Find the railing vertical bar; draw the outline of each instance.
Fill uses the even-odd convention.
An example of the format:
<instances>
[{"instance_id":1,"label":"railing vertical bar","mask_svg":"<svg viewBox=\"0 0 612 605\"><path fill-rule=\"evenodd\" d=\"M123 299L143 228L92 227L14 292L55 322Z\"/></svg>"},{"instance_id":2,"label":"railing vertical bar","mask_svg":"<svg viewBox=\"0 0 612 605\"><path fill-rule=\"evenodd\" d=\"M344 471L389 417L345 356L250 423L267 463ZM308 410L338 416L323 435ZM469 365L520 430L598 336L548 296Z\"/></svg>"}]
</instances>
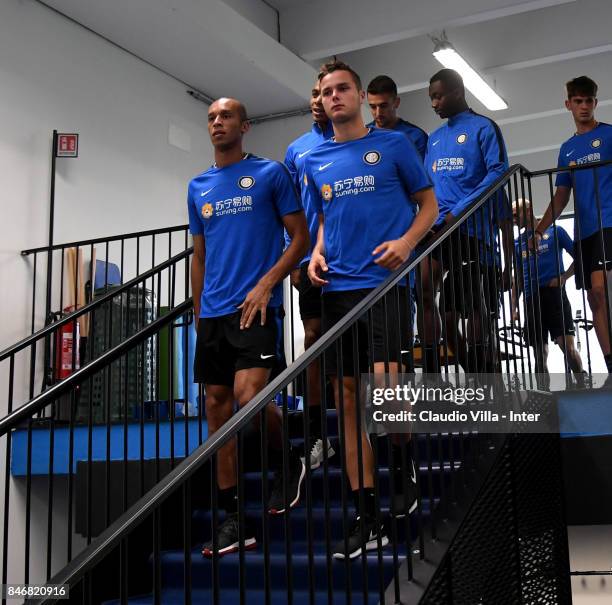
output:
<instances>
[{"instance_id":1,"label":"railing vertical bar","mask_svg":"<svg viewBox=\"0 0 612 605\"><path fill-rule=\"evenodd\" d=\"M93 388L93 374L89 379L88 415L88 440L87 463L87 478L86 482L87 486L86 528L87 538L87 544L91 544L92 534L92 516L93 500L92 496L93 488L92 468L93 460ZM103 381L103 372L99 372L98 375Z\"/></svg>"},{"instance_id":2,"label":"railing vertical bar","mask_svg":"<svg viewBox=\"0 0 612 605\"><path fill-rule=\"evenodd\" d=\"M312 516L313 512L312 491L312 471L310 461L309 445L311 440L310 429L309 403L310 399L309 384L307 370L301 374L301 382L304 386L303 423L304 453L305 469L306 469L305 480L306 504L306 536L307 540L308 574L309 604L315 605L315 572L313 546L314 540L313 521ZM293 387L294 401L297 392L294 380ZM290 435L286 435L287 441Z\"/></svg>"},{"instance_id":3,"label":"railing vertical bar","mask_svg":"<svg viewBox=\"0 0 612 605\"><path fill-rule=\"evenodd\" d=\"M12 432L8 431L6 435L5 476L3 534L2 549L3 550L2 567L2 584L7 584L8 564L8 556L10 539L9 532L10 506L11 458ZM9 372L7 402L7 413L11 413L13 406L15 362L13 354L9 359ZM2 602L3 605L6 603L6 599L3 595Z\"/></svg>"},{"instance_id":4,"label":"railing vertical bar","mask_svg":"<svg viewBox=\"0 0 612 605\"><path fill-rule=\"evenodd\" d=\"M161 511L159 507L156 507L153 512L153 538L154 550L153 554L154 596L154 601L155 605L162 605L162 595L161 566Z\"/></svg>"},{"instance_id":5,"label":"railing vertical bar","mask_svg":"<svg viewBox=\"0 0 612 605\"><path fill-rule=\"evenodd\" d=\"M576 211L574 220L575 230L575 241L582 241L581 227L579 217L577 210L579 203L579 199L577 194L575 178L576 179L575 170L570 170L570 174L572 182L572 188L571 186L574 202L574 207ZM592 374L592 367L590 351L590 342L589 331L585 329L585 342L586 340L588 371L591 376ZM582 288L582 293L583 311L585 322L585 327L586 329L587 309L587 304L585 288ZM580 267L584 276L584 266L581 247L576 262L580 263Z\"/></svg>"},{"instance_id":6,"label":"railing vertical bar","mask_svg":"<svg viewBox=\"0 0 612 605\"><path fill-rule=\"evenodd\" d=\"M320 408L321 420L321 436L323 447L323 496L324 518L324 536L325 542L326 564L327 596L328 605L333 605L333 582L331 544L330 511L329 482L329 462L327 412L328 407L327 394L327 380L325 362L325 352L323 352L320 358L312 363L319 363L320 371L321 404ZM344 477L341 477L341 481L344 481Z\"/></svg>"},{"instance_id":7,"label":"railing vertical bar","mask_svg":"<svg viewBox=\"0 0 612 605\"><path fill-rule=\"evenodd\" d=\"M245 545L246 535L245 497L244 474L244 431L240 430L236 438L236 452L237 462L236 471L237 485L238 507L238 526L239 558L239 601L240 605L245 605L247 592L246 577Z\"/></svg>"},{"instance_id":8,"label":"railing vertical bar","mask_svg":"<svg viewBox=\"0 0 612 605\"><path fill-rule=\"evenodd\" d=\"M55 438L55 423L54 414L51 414L49 421L49 450L48 483L47 512L47 549L46 572L46 578L47 582L51 578L53 553L53 518L54 482L54 460Z\"/></svg>"},{"instance_id":9,"label":"railing vertical bar","mask_svg":"<svg viewBox=\"0 0 612 605\"><path fill-rule=\"evenodd\" d=\"M27 428L27 451L26 474L26 491L25 516L24 557L24 583L28 585L30 577L30 548L31 526L31 511L32 469L32 419L29 418Z\"/></svg>"},{"instance_id":10,"label":"railing vertical bar","mask_svg":"<svg viewBox=\"0 0 612 605\"><path fill-rule=\"evenodd\" d=\"M262 489L262 530L264 565L264 593L265 605L270 605L271 601L271 584L270 561L270 522L268 512L269 488L268 480L269 470L268 441L268 428L266 420L266 414L263 410L260 416L260 427L261 447L262 469L261 473Z\"/></svg>"},{"instance_id":11,"label":"railing vertical bar","mask_svg":"<svg viewBox=\"0 0 612 605\"><path fill-rule=\"evenodd\" d=\"M183 507L183 543L184 565L184 605L191 605L192 601L192 571L191 548L191 479L187 479L183 485L182 493Z\"/></svg>"},{"instance_id":12,"label":"railing vertical bar","mask_svg":"<svg viewBox=\"0 0 612 605\"><path fill-rule=\"evenodd\" d=\"M337 408L339 412L339 421L338 421L340 436L341 468L341 501L343 520L344 552L345 552L344 565L346 579L345 592L346 601L347 605L351 605L352 599L351 562L346 553L348 553L348 539L349 523L347 505L346 483L347 471L346 448L347 446L345 424L344 393L343 341L346 336L344 334L337 339L337 349L336 353L337 359ZM355 514L359 514L358 510Z\"/></svg>"},{"instance_id":13,"label":"railing vertical bar","mask_svg":"<svg viewBox=\"0 0 612 605\"><path fill-rule=\"evenodd\" d=\"M119 565L120 573L119 577L120 589L120 599L121 605L128 605L129 571L129 560L128 541L128 537L125 538L121 539L119 547Z\"/></svg>"},{"instance_id":14,"label":"railing vertical bar","mask_svg":"<svg viewBox=\"0 0 612 605\"><path fill-rule=\"evenodd\" d=\"M220 599L220 582L219 575L220 569L218 547L218 530L219 526L218 511L218 454L215 452L211 457L210 463L211 465L211 522L213 554L212 573L212 578L213 598L212 605L219 605Z\"/></svg>"},{"instance_id":15,"label":"railing vertical bar","mask_svg":"<svg viewBox=\"0 0 612 605\"><path fill-rule=\"evenodd\" d=\"M68 468L68 501L67 524L67 562L72 561L73 507L74 473L74 436L75 418L77 410L77 404L76 389L72 389L70 393L70 416L69 421Z\"/></svg>"},{"instance_id":16,"label":"railing vertical bar","mask_svg":"<svg viewBox=\"0 0 612 605\"><path fill-rule=\"evenodd\" d=\"M289 432L288 427L288 405L287 386L282 389L282 465L283 491L283 498L285 511L284 515L285 537L285 548L287 576L287 601L288 605L293 605L293 588L292 555L291 522L291 515L289 503L288 484L290 468L290 457L289 453L290 443L288 439Z\"/></svg>"},{"instance_id":17,"label":"railing vertical bar","mask_svg":"<svg viewBox=\"0 0 612 605\"><path fill-rule=\"evenodd\" d=\"M31 325L31 333L33 334L35 331L36 301L37 271L37 261L38 257L37 253L34 253L33 266L32 298Z\"/></svg>"}]
</instances>

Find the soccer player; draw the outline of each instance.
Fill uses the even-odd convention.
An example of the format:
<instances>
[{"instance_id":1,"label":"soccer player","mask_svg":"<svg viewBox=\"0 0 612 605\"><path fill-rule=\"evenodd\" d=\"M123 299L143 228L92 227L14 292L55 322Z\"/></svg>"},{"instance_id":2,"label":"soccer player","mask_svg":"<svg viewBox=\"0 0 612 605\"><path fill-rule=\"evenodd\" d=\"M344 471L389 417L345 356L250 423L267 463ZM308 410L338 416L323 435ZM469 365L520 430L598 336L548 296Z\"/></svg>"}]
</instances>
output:
<instances>
[{"instance_id":1,"label":"soccer player","mask_svg":"<svg viewBox=\"0 0 612 605\"><path fill-rule=\"evenodd\" d=\"M305 216L286 168L280 163L243 153L242 140L249 127L245 107L235 99L221 98L211 104L208 113L208 130L214 150L215 164L190 182L188 190L189 223L194 243L191 278L197 333L197 340L194 370L195 381L205 383L206 395L205 403L209 434L214 434L232 416L235 400L239 406L245 405L266 385L276 357L276 319L282 300L282 280L307 252L309 240ZM238 508L236 466L236 443L234 438L219 449L217 460L219 504L226 512L225 519L218 529L218 551L220 555L239 550ZM272 460L276 475L268 506L271 513L282 513L285 509L282 475L282 422L280 410L272 403L265 409L271 447L275 450ZM288 490L290 507L298 502L305 468L299 454L289 446ZM244 548L251 549L257 545L251 526L244 531ZM283 228L291 235L291 244L283 251ZM202 553L206 556L213 556L212 541L204 545Z\"/></svg>"},{"instance_id":2,"label":"soccer player","mask_svg":"<svg viewBox=\"0 0 612 605\"><path fill-rule=\"evenodd\" d=\"M308 273L313 284L323 287L323 332L327 331L406 261L419 241L429 231L437 216L437 205L434 194L415 147L402 134L387 130L366 128L360 111L365 97L359 77L347 64L336 61L322 66L319 76L323 106L332 123L335 136L312 151L308 157L306 170L307 182L319 215L319 228L317 242L311 256ZM347 536L348 551L343 540L332 549L334 558L356 557L365 549L376 549L378 538L384 546L389 542L383 525L377 524L374 487L374 459L368 435L364 429L358 433L356 399L357 379L354 366L358 362L358 372L368 371L368 352L374 364L374 372L382 375L388 362L388 372L396 375L400 369L401 348L406 348L408 320L406 287L399 287L399 304L389 303L386 318L384 300L373 306L372 351L368 351L368 323L365 318L358 323L359 348L354 351L350 331L341 340L343 358L342 383L344 417L343 440L348 476L355 504L356 518ZM326 356L326 371L330 373L334 388L336 407L340 407L340 383L334 348ZM409 510L416 504L416 495L407 494ZM359 439L363 457L358 457ZM367 542L362 544L362 528ZM364 481L360 486L359 473Z\"/></svg>"},{"instance_id":3,"label":"soccer player","mask_svg":"<svg viewBox=\"0 0 612 605\"><path fill-rule=\"evenodd\" d=\"M305 176L305 164L308 154L321 143L329 139L333 134L333 129L322 106L318 80L311 90L310 108L313 121L312 129L291 143L286 152L285 163L292 177L295 187L300 193L309 228L311 245L315 245L318 229L318 215L310 197ZM309 349L321 335L321 288L313 285L307 275L310 251L302 260L299 268L294 269L291 274L291 282L298 290L300 314L304 329L304 348ZM306 403L309 407L309 434L310 442L305 449L305 456L309 456L310 465L312 469L318 468L324 460L324 449L321 437L321 388L320 365L318 360L308 367L307 373L308 398ZM328 439L327 444L327 454L330 458L335 453ZM287 243L291 240L286 236Z\"/></svg>"},{"instance_id":4,"label":"soccer player","mask_svg":"<svg viewBox=\"0 0 612 605\"><path fill-rule=\"evenodd\" d=\"M585 289L593 317L594 328L607 366L608 372L612 374L612 354L610 344L610 324L612 293L612 165L593 170L589 169L561 172L557 174L555 192L550 204L535 229L533 247L537 245L548 228L568 204L573 189L576 213L574 235L577 266L576 273L576 284L578 288ZM597 121L594 114L597 103L597 84L585 75L566 82L567 99L564 104L572 114L576 130L575 134L561 145L557 167L562 168L612 160L612 126Z\"/></svg>"},{"instance_id":5,"label":"soccer player","mask_svg":"<svg viewBox=\"0 0 612 605\"><path fill-rule=\"evenodd\" d=\"M397 114L401 99L398 95L397 85L389 76L379 75L370 82L367 88L367 101L374 119L366 126L396 130L405 134L414 144L423 160L426 152L428 136L426 132L417 126L400 118Z\"/></svg>"},{"instance_id":6,"label":"soccer player","mask_svg":"<svg viewBox=\"0 0 612 605\"><path fill-rule=\"evenodd\" d=\"M493 294L484 291L482 275L492 275L491 282L496 278L489 259L495 259L495 264L500 264L495 251L499 226L505 220L504 231L505 272L509 271L512 262L511 211L502 192L494 197L493 204L485 204L482 217L480 211L434 251L421 265L420 286L423 298L423 314L424 366L427 371L437 371L439 366L438 349L441 322L436 297L444 277L445 331L447 340L465 371L495 371L490 333L492 329L487 303ZM462 77L455 70L443 69L430 78L429 95L434 112L447 122L431 134L428 141L425 165L434 186L441 213L433 229L435 233L454 220L508 169L507 155L500 129L493 120L475 113L467 105ZM458 325L460 314L468 320L467 334L459 334ZM466 340L471 344L468 352Z\"/></svg>"},{"instance_id":7,"label":"soccer player","mask_svg":"<svg viewBox=\"0 0 612 605\"><path fill-rule=\"evenodd\" d=\"M574 258L574 244L568 233L560 226L550 227L545 231L536 251L529 250L528 241L533 235L532 229L535 223L530 200L519 199L512 206L514 222L522 232L515 242L515 251L519 276L512 290L513 320L519 321L519 302L521 290L525 297L524 305L527 328L527 343L534 349L535 369L537 373L547 374L548 336L563 350L569 368L577 376L584 373L580 356L574 345L574 328L571 306L566 293L564 284L574 273L574 263L565 271L562 255L564 250Z\"/></svg>"},{"instance_id":8,"label":"soccer player","mask_svg":"<svg viewBox=\"0 0 612 605\"><path fill-rule=\"evenodd\" d=\"M400 118L397 114L401 99L398 95L397 86L393 79L385 75L379 75L370 82L367 88L367 101L374 119L366 126L395 130L403 133L416 147L423 160L425 156L428 137L426 132L417 126ZM416 313L416 299L414 291L415 274L413 271L410 276L411 283L410 300L411 321L409 338L412 343L414 337L414 328ZM404 355L408 371L413 371L412 346L409 352Z\"/></svg>"}]
</instances>

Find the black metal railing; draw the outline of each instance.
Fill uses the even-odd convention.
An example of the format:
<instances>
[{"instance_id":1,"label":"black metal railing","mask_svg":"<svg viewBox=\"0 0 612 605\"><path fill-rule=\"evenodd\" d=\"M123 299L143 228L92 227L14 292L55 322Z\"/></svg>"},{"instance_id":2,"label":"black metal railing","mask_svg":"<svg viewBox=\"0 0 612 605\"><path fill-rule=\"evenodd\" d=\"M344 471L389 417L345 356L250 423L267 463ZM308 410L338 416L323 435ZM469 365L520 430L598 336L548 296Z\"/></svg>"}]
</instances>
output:
<instances>
[{"instance_id":1,"label":"black metal railing","mask_svg":"<svg viewBox=\"0 0 612 605\"><path fill-rule=\"evenodd\" d=\"M31 266L31 288L28 332L32 334L64 318L94 299L104 295L189 247L188 225L178 226L83 240L23 250L21 254ZM86 351L86 341L90 334L90 328L102 331L99 321L93 325L89 316L82 314L73 326L73 330L65 329L57 341L51 332L40 350L39 374L29 386L31 391L43 390L77 369ZM90 346L89 355L94 351Z\"/></svg>"},{"instance_id":2,"label":"black metal railing","mask_svg":"<svg viewBox=\"0 0 612 605\"><path fill-rule=\"evenodd\" d=\"M30 333L34 333L38 327L46 325L77 306L81 306L95 295L96 290L106 293L109 286L122 284L180 251L189 247L187 225L177 226L89 239L23 250L21 254L32 262ZM40 277L42 262L45 270L44 278ZM67 259L68 254L75 257Z\"/></svg>"},{"instance_id":3,"label":"black metal railing","mask_svg":"<svg viewBox=\"0 0 612 605\"><path fill-rule=\"evenodd\" d=\"M530 388L541 386L534 375L538 338L523 340L530 330L524 314L512 314L509 288L524 285L525 275L519 268L511 225L510 204L517 199L533 198L532 179L555 172L533 173L514 165L499 181L487 189L460 217L426 241L412 260L356 303L332 328L251 400L235 402L240 409L202 443L206 429L198 419L202 432L199 447L164 477L156 473L153 487L113 522L108 512L100 534L49 580L69 584L73 602L90 603L118 600L123 604L139 593L151 602L217 603L228 600L244 603L295 602L298 593L310 603L400 602L407 593L422 599L433 576L424 564L438 554L443 535L450 548L439 560L452 561L452 545L460 549L460 502L483 486L483 473L507 455L507 440L469 431L437 431L398 437L372 434L365 406L371 395L350 379L361 377L373 387L399 379L393 369L447 377L462 372L527 375ZM228 448L235 448L237 553L219 556L220 529L233 514L217 484L225 471L218 462ZM85 382L114 355L125 355L154 334L163 320L158 320L110 351L108 357L73 374L51 397ZM305 465L300 507L292 509L292 485L299 453L308 461L314 438L321 438L321 470ZM0 424L0 434L9 438L24 418L32 418L51 400L39 400ZM513 511L525 506L526 495L518 476L511 473L517 492L503 502ZM556 533L553 544L558 573L566 572L563 537ZM359 548L371 548L371 553L352 562L349 541L351 530L357 531ZM270 496L282 492L275 506L286 510L283 516L269 515ZM538 255L528 246L525 259L534 258L534 278L538 284ZM309 368L319 366L316 402ZM375 499L373 519L364 514L370 494ZM546 603L566 602L554 590ZM253 538L262 545L258 553L250 553ZM113 499L106 480L106 511ZM413 290L418 309L416 322L412 315ZM542 501L541 516L556 501ZM403 285L412 273L416 287ZM373 332L384 325L382 338ZM124 430L124 451L130 447ZM301 398L302 410L292 409ZM507 582L522 581L514 574ZM537 578L529 590L538 590Z\"/></svg>"},{"instance_id":4,"label":"black metal railing","mask_svg":"<svg viewBox=\"0 0 612 605\"><path fill-rule=\"evenodd\" d=\"M177 300L186 299L189 295L189 259L193 248L188 248L120 285L108 286L87 303L4 350L0 352L0 371L6 378L7 389L3 395L4 409L11 410L64 380L86 363L96 358L164 313L175 305ZM157 400L155 366L156 352L154 347L146 351L148 369L142 368L148 377L149 386L147 400ZM87 336L82 336L78 326L87 324ZM62 418L61 406L54 411L56 419ZM77 421L88 422L87 416L77 416ZM106 418L97 416L93 422L104 422ZM135 359L130 366L138 365Z\"/></svg>"},{"instance_id":5,"label":"black metal railing","mask_svg":"<svg viewBox=\"0 0 612 605\"><path fill-rule=\"evenodd\" d=\"M2 540L2 578L25 582L46 581L86 545L204 439L202 408L199 404L199 393L189 388L188 360L194 344L191 298L189 292L189 259L193 250L189 248L119 286L110 288L91 302L0 353L0 367L7 384L6 401L7 416L0 420L4 485ZM74 333L76 321L89 316L93 328L79 366L73 359L72 370L39 393L34 389L44 341L55 340L64 329Z\"/></svg>"},{"instance_id":6,"label":"black metal railing","mask_svg":"<svg viewBox=\"0 0 612 605\"><path fill-rule=\"evenodd\" d=\"M70 585L75 602L96 602L114 597L125 603L130 595L149 592L154 603L176 598L184 602L213 602L233 598L242 602L268 602L282 594L289 604L297 592L307 593L309 602L335 602L340 593L349 602L369 602L374 594L383 602L389 584L396 600L400 598L401 580L413 580L413 560L424 560L453 500L470 488L473 471L491 451L482 437L471 433L415 435L402 440L383 435L349 445L353 423L365 437L366 419L361 408L362 391L352 392L349 377L381 372L370 355L364 365L356 355L348 364L345 351L373 350L374 312L389 318L406 300L398 284L430 254L460 229L466 218L462 218L425 247L415 260L368 294L286 370L249 401L199 447L52 579ZM235 441L236 451L239 553L220 558L217 532L223 521L217 484L220 449ZM364 522L354 518L363 505L367 478L362 462L369 455L373 469L376 537L369 540L372 554L355 563L348 555L338 562L331 555L346 552L351 528L365 532ZM323 469L316 472L305 464L302 508L291 510L291 480L296 468L296 449L309 460L313 414L319 414ZM312 363L320 363L320 405L311 405L307 372ZM269 498L277 485L282 485L283 517L268 516ZM482 196L477 208L499 192L520 168L516 167ZM326 377L332 362L339 377L333 400ZM375 360L389 368L396 354L387 341L383 359ZM262 554L248 554L251 531L262 544ZM355 460L359 463L353 469L353 504L344 477ZM404 314L398 312L397 330L411 331ZM292 413L290 408L300 395L305 403L301 414ZM211 540L208 559L200 555L202 541ZM406 366L416 357L410 342ZM394 503L394 497L404 494L403 506ZM267 485L273 472L281 481ZM268 423L270 416L276 417L277 426ZM416 468L412 484L412 460ZM347 346L336 346L345 339Z\"/></svg>"}]
</instances>

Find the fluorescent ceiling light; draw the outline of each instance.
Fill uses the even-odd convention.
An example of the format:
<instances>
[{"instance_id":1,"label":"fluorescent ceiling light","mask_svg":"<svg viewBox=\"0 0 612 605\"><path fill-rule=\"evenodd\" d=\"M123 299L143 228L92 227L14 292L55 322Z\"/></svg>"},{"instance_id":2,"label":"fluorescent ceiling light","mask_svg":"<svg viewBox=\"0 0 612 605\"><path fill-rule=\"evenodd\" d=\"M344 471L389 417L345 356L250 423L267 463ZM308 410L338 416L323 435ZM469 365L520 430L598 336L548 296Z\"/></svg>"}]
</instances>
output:
<instances>
[{"instance_id":1,"label":"fluorescent ceiling light","mask_svg":"<svg viewBox=\"0 0 612 605\"><path fill-rule=\"evenodd\" d=\"M502 110L508 108L507 104L483 79L464 59L447 40L436 40L436 45L433 55L444 67L453 69L461 75L465 86L487 109L494 111Z\"/></svg>"}]
</instances>

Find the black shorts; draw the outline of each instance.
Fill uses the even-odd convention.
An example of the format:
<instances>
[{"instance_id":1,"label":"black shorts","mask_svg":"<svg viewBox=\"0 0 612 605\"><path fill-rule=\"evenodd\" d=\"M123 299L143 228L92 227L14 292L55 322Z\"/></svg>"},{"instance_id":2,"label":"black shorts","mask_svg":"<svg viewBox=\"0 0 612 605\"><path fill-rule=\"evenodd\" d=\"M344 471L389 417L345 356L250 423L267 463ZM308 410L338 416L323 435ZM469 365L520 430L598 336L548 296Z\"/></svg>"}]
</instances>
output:
<instances>
[{"instance_id":1,"label":"black shorts","mask_svg":"<svg viewBox=\"0 0 612 605\"><path fill-rule=\"evenodd\" d=\"M260 314L257 314L250 328L244 330L240 330L240 312L218 317L199 319L194 365L194 381L207 384L233 386L235 373L239 370L259 367L272 369L278 361L278 326L277 317L280 309L268 307L266 314L266 322L264 326L260 326Z\"/></svg>"},{"instance_id":2,"label":"black shorts","mask_svg":"<svg viewBox=\"0 0 612 605\"><path fill-rule=\"evenodd\" d=\"M502 275L501 268L497 265L485 265L483 268L483 275L482 280L486 306L490 316L494 319L499 317L502 295L503 297L502 282Z\"/></svg>"},{"instance_id":3,"label":"black shorts","mask_svg":"<svg viewBox=\"0 0 612 605\"><path fill-rule=\"evenodd\" d=\"M315 319L320 319L322 315L321 300L322 293L321 288L313 285L308 276L308 262L304 262L300 267L300 280L298 286L299 304L300 316L302 320Z\"/></svg>"},{"instance_id":4,"label":"black shorts","mask_svg":"<svg viewBox=\"0 0 612 605\"><path fill-rule=\"evenodd\" d=\"M480 263L485 261L479 239L457 230L432 251L432 258L440 263L445 275L443 282L443 290L440 300L440 312L443 313L455 310L464 316L472 312L485 309L485 298L482 286L482 275L483 269Z\"/></svg>"},{"instance_id":5,"label":"black shorts","mask_svg":"<svg viewBox=\"0 0 612 605\"><path fill-rule=\"evenodd\" d=\"M410 289L406 287L397 287L376 303L372 309L371 329L367 313L357 321L357 352L354 348L352 329L348 329L342 336L342 370L344 376L355 376L355 363L358 363L357 374L369 372L373 363L389 361L409 363L405 357L411 354L414 340L412 320L410 312ZM322 333L327 332L370 293L373 289L360 289L356 290L324 293L322 297L323 306ZM338 374L337 346L333 345L325 351L325 373L334 375ZM370 352L370 340L373 348Z\"/></svg>"},{"instance_id":6,"label":"black shorts","mask_svg":"<svg viewBox=\"0 0 612 605\"><path fill-rule=\"evenodd\" d=\"M575 335L575 329L572 317L572 309L564 288L552 287L540 287L538 291L540 297L534 295L526 299L526 307L527 329L524 333L526 343L530 346L535 347L538 341L535 339L540 339L540 344L547 344L549 338L554 341L558 337L565 335Z\"/></svg>"},{"instance_id":7,"label":"black shorts","mask_svg":"<svg viewBox=\"0 0 612 605\"><path fill-rule=\"evenodd\" d=\"M591 281L591 273L595 271L601 271L604 267L604 260L605 258L606 270L612 269L612 228L605 228L601 231L599 231L588 237L575 242L575 279L577 288L589 290L592 286Z\"/></svg>"}]
</instances>

